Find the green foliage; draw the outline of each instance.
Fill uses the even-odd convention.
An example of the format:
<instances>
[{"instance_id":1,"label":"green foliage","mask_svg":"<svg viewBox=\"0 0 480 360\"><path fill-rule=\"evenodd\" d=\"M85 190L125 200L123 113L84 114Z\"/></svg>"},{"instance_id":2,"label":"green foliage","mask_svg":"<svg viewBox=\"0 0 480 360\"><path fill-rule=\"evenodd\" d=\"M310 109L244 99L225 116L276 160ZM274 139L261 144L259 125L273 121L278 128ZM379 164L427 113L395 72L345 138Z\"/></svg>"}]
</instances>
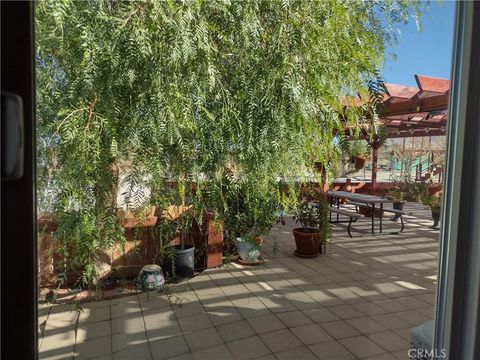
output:
<instances>
[{"instance_id":1,"label":"green foliage","mask_svg":"<svg viewBox=\"0 0 480 360\"><path fill-rule=\"evenodd\" d=\"M317 230L320 234L320 238L324 242L328 241L331 236L331 225L328 219L329 210L329 205L323 194L316 194L313 192L309 192L309 196L303 198L297 205L294 210L294 217L295 221L300 223L304 228ZM315 200L311 201L313 197Z\"/></svg>"},{"instance_id":2,"label":"green foliage","mask_svg":"<svg viewBox=\"0 0 480 360\"><path fill-rule=\"evenodd\" d=\"M342 117L344 95L362 92L381 65L386 43L395 41L394 25L419 15L422 4L408 1L363 2L327 1L110 1L41 0L36 4L37 96L40 206L59 214L60 227L57 236L76 248L75 259L85 270L85 281L95 279L95 262L99 252L122 239L121 226L115 221L116 199L125 178L130 186L128 206L179 204L186 202L194 205L194 216L201 217L205 208L213 209L220 218L225 217L230 224L236 216L247 218L246 223L262 232L279 202L290 202L275 192L279 177L292 188L307 177L315 160L328 165L334 136L344 132L345 122L358 127L362 115L355 113ZM245 216L231 207L235 197L245 202ZM242 232L239 219L230 232ZM226 183L226 175L237 180ZM189 191L193 181L197 189ZM141 192L149 188L150 195Z\"/></svg>"},{"instance_id":3,"label":"green foliage","mask_svg":"<svg viewBox=\"0 0 480 360\"><path fill-rule=\"evenodd\" d=\"M361 140L355 140L351 142L350 147L350 155L354 157L364 158L368 157L369 153L369 151L366 142Z\"/></svg>"},{"instance_id":4,"label":"green foliage","mask_svg":"<svg viewBox=\"0 0 480 360\"><path fill-rule=\"evenodd\" d=\"M406 200L410 201L414 201L417 202L422 200L422 198L428 194L428 184L425 182L416 182L412 180L410 181L406 181L401 184L402 189L403 188L406 195Z\"/></svg>"},{"instance_id":5,"label":"green foliage","mask_svg":"<svg viewBox=\"0 0 480 360\"><path fill-rule=\"evenodd\" d=\"M421 201L423 205L431 207L433 209L439 209L441 205L441 196L439 195L431 195L427 193L428 194L424 194L421 198Z\"/></svg>"},{"instance_id":6,"label":"green foliage","mask_svg":"<svg viewBox=\"0 0 480 360\"><path fill-rule=\"evenodd\" d=\"M390 199L395 203L405 203L406 201L406 194L401 188L397 187L398 188L393 189L387 193L386 197Z\"/></svg>"},{"instance_id":7,"label":"green foliage","mask_svg":"<svg viewBox=\"0 0 480 360\"><path fill-rule=\"evenodd\" d=\"M320 215L320 207L318 203L312 201L304 200L299 203L295 210L295 214L294 215L295 221L299 222L305 228L318 228L319 221Z\"/></svg>"},{"instance_id":8,"label":"green foliage","mask_svg":"<svg viewBox=\"0 0 480 360\"><path fill-rule=\"evenodd\" d=\"M295 200L289 198L282 185L275 181L270 181L263 183L255 179L240 179L226 178L223 184L223 193L225 194L223 215L225 232L224 241L225 239L227 249L233 250L235 241L239 237L247 239L267 234L275 221L279 219L285 208L288 208L290 203ZM277 244L274 243L274 250Z\"/></svg>"}]
</instances>

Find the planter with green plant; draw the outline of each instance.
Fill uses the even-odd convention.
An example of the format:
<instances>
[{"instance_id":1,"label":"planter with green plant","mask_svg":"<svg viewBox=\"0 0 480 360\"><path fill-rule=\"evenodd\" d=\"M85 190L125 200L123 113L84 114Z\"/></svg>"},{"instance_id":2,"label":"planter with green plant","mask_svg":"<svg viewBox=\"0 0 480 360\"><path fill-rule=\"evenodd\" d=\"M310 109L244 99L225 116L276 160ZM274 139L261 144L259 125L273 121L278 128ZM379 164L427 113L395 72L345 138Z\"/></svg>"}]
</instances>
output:
<instances>
[{"instance_id":1,"label":"planter with green plant","mask_svg":"<svg viewBox=\"0 0 480 360\"><path fill-rule=\"evenodd\" d=\"M253 263L257 262L260 255L263 242L261 236L267 234L276 220L278 215L280 205L278 193L281 191L280 187L272 182L266 184L253 180L249 181L243 179L226 181L225 189L226 195L226 210L224 214L225 220L225 239L230 245L230 252L236 251L242 261L247 263L251 262Z\"/></svg>"},{"instance_id":2,"label":"planter with green plant","mask_svg":"<svg viewBox=\"0 0 480 360\"><path fill-rule=\"evenodd\" d=\"M388 193L386 197L392 200L393 202L393 207L394 209L403 211L404 204L408 201L405 200L406 194L403 190L399 188L395 188ZM400 214L396 214L389 220L393 221L397 221L400 217Z\"/></svg>"},{"instance_id":3,"label":"planter with green plant","mask_svg":"<svg viewBox=\"0 0 480 360\"><path fill-rule=\"evenodd\" d=\"M350 153L352 160L352 161L355 165L355 169L360 170L364 168L366 159L367 159L369 154L368 152L368 148L365 142L360 140L354 140L350 145Z\"/></svg>"},{"instance_id":4,"label":"planter with green plant","mask_svg":"<svg viewBox=\"0 0 480 360\"><path fill-rule=\"evenodd\" d=\"M439 229L439 224L441 212L441 196L439 195L433 195L427 194L429 195L424 195L422 198L422 202L425 206L429 206L431 210L431 212L432 218L434 222L432 226L430 227L433 229Z\"/></svg>"},{"instance_id":5,"label":"planter with green plant","mask_svg":"<svg viewBox=\"0 0 480 360\"><path fill-rule=\"evenodd\" d=\"M295 254L296 256L309 258L316 257L320 254L325 252L326 248L326 244L331 234L331 227L328 221L328 204L323 195L320 195L319 199L315 201L304 200L299 203L295 210L294 216L295 222L299 222L303 227L293 229L293 233L296 246Z\"/></svg>"},{"instance_id":6,"label":"planter with green plant","mask_svg":"<svg viewBox=\"0 0 480 360\"><path fill-rule=\"evenodd\" d=\"M169 228L166 233L177 237L178 243L174 245L167 245L163 251L163 256L162 261L165 272L170 279L175 282L179 282L194 277L195 248L191 241L187 241L189 232L192 226L193 217L190 211L185 211L174 219L168 220L164 227L164 231Z\"/></svg>"}]
</instances>

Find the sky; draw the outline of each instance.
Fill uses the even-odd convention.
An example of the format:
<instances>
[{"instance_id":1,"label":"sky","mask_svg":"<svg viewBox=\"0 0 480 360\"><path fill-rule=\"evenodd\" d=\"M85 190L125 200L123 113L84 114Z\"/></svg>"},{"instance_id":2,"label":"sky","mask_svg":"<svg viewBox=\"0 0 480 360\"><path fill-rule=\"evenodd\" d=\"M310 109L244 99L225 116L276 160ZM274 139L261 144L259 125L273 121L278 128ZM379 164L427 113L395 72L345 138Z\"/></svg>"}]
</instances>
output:
<instances>
[{"instance_id":1,"label":"sky","mask_svg":"<svg viewBox=\"0 0 480 360\"><path fill-rule=\"evenodd\" d=\"M407 25L399 26L400 34L397 46L391 46L386 49L386 53L383 75L386 82L413 86L417 85L415 81L414 74L444 78L448 79L450 76L450 67L451 63L454 26L455 4L453 1L445 1L441 3L432 1L428 10L422 17L423 30L418 31L414 20ZM397 59L393 58L392 53L396 53Z\"/></svg>"}]
</instances>

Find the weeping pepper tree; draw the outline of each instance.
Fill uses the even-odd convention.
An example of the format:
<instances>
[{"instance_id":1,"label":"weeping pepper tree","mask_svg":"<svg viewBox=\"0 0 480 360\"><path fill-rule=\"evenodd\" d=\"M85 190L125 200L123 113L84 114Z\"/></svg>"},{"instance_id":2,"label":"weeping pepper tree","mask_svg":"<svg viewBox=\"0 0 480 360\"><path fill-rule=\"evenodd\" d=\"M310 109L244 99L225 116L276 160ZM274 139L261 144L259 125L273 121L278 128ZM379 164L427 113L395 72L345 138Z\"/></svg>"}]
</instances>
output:
<instances>
[{"instance_id":1,"label":"weeping pepper tree","mask_svg":"<svg viewBox=\"0 0 480 360\"><path fill-rule=\"evenodd\" d=\"M118 192L126 191L127 206L162 205L187 201L193 204L198 214L209 207L229 223L247 213L252 225L263 224L281 204L288 206L296 201L295 194L286 197L282 189L294 189L309 176L315 176L313 161L328 163L335 134L341 133L346 126L340 116L343 96L361 91L382 64L385 45L395 41L395 25L419 16L422 4L408 1L362 2L330 1L105 1L41 0L36 5L36 38L39 189L40 209L55 212L59 226L57 237L62 238L66 250L83 271L84 282L95 283L97 279L95 264L103 250L124 239L123 231L116 217ZM243 207L232 206L241 195ZM197 184L194 192L189 191L192 183Z\"/></svg>"}]
</instances>

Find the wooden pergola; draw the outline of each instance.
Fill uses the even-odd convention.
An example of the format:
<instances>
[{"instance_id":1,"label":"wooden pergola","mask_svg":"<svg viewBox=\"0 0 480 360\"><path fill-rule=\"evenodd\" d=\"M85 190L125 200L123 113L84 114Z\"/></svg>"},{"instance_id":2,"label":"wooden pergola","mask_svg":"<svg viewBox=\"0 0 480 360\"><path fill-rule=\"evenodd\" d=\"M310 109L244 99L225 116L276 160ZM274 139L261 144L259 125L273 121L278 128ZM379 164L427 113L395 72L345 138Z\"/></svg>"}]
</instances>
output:
<instances>
[{"instance_id":1,"label":"wooden pergola","mask_svg":"<svg viewBox=\"0 0 480 360\"><path fill-rule=\"evenodd\" d=\"M386 92L381 104L380 121L385 131L388 138L423 137L428 136L440 136L446 134L448 101L450 82L449 80L419 75L415 75L417 87L385 83ZM378 157L378 148L374 147L372 155L372 193L376 192L375 191L377 179Z\"/></svg>"}]
</instances>

